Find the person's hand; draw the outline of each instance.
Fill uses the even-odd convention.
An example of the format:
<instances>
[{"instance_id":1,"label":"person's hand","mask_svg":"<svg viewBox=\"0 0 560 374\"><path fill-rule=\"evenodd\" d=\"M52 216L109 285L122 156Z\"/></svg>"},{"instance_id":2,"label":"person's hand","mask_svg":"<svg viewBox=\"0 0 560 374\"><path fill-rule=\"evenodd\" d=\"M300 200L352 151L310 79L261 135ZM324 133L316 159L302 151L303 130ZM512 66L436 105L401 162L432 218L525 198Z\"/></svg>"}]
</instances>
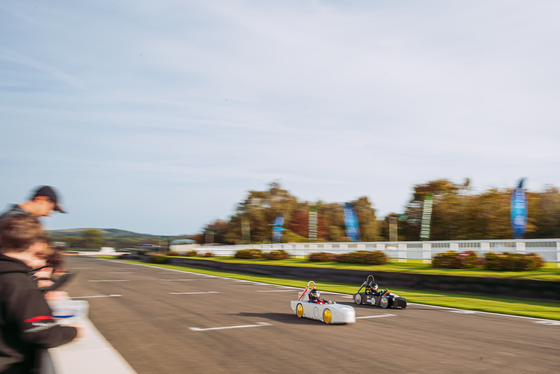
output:
<instances>
[{"instance_id":1,"label":"person's hand","mask_svg":"<svg viewBox=\"0 0 560 374\"><path fill-rule=\"evenodd\" d=\"M69 300L69 296L67 292L65 291L49 291L44 294L45 299L48 301L54 301Z\"/></svg>"},{"instance_id":2,"label":"person's hand","mask_svg":"<svg viewBox=\"0 0 560 374\"><path fill-rule=\"evenodd\" d=\"M84 338L86 336L86 332L83 326L82 326L78 324L73 324L72 327L76 328L77 332L76 339Z\"/></svg>"}]
</instances>

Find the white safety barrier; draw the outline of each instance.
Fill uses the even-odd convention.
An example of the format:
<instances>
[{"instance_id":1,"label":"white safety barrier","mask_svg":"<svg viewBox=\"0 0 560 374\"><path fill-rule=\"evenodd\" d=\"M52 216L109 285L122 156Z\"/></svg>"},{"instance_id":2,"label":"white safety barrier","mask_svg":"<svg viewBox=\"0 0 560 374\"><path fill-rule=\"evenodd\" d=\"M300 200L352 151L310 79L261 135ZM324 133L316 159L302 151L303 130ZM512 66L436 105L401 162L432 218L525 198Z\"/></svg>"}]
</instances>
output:
<instances>
[{"instance_id":1,"label":"white safety barrier","mask_svg":"<svg viewBox=\"0 0 560 374\"><path fill-rule=\"evenodd\" d=\"M359 251L382 251L391 259L397 259L403 261L410 259L419 260L429 263L436 254L448 251L464 252L470 250L477 252L481 256L488 252L535 253L541 256L545 262L557 263L560 267L560 239L527 239L523 240L476 240L454 241L429 241L407 242L362 242L294 243L258 244L194 246L190 244L187 249L186 245L171 245L170 250L182 253L195 249L200 256L210 251L214 256L234 256L237 251L243 249L259 249L266 253L275 250L284 250L292 256L299 257L305 257L314 252L325 252L337 254Z\"/></svg>"}]
</instances>

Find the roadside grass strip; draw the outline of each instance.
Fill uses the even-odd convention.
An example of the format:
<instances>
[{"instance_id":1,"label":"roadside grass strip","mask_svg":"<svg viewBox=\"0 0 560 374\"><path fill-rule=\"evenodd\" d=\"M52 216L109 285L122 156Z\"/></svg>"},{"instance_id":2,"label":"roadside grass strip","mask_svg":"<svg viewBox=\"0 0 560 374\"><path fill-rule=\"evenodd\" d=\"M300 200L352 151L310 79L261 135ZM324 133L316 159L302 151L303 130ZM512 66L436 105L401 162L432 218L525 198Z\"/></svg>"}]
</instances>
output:
<instances>
[{"instance_id":1,"label":"roadside grass strip","mask_svg":"<svg viewBox=\"0 0 560 374\"><path fill-rule=\"evenodd\" d=\"M202 259L206 261L213 261L227 263L249 264L322 268L327 268L376 271L399 272L438 275L452 275L501 278L545 280L550 281L560 281L560 263L553 263L545 262L542 269L534 271L494 271L482 269L451 269L435 268L429 263L424 263L423 260L407 260L403 262L391 258L388 263L380 265L375 265L353 264L330 262L311 262L307 259L294 257L282 260L254 259L238 259L231 257L216 256L211 258L201 257L187 257L193 259ZM118 256L98 256L105 259L120 260ZM180 258L184 256L176 256Z\"/></svg>"},{"instance_id":2,"label":"roadside grass strip","mask_svg":"<svg viewBox=\"0 0 560 374\"><path fill-rule=\"evenodd\" d=\"M391 291L407 299L408 303L431 305L459 309L472 310L499 314L514 315L553 320L560 320L560 303L536 301L518 300L503 298L427 291L411 290L396 288L392 288ZM304 289L309 280L297 280L230 272L202 269L194 267L160 264L152 264L139 261L119 260L127 263L140 265L157 267L181 271L240 280L278 285ZM359 284L354 285L330 282L318 282L317 287L323 292L333 292L343 294L352 295L357 291Z\"/></svg>"}]
</instances>

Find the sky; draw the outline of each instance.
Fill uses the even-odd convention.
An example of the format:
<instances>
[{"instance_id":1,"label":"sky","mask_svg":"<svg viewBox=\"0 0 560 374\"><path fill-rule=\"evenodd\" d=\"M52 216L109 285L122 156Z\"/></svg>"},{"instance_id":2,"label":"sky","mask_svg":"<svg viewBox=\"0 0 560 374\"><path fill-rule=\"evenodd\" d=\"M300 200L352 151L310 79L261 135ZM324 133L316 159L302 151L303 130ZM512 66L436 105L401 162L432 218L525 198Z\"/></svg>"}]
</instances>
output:
<instances>
[{"instance_id":1,"label":"sky","mask_svg":"<svg viewBox=\"0 0 560 374\"><path fill-rule=\"evenodd\" d=\"M469 1L303 0L269 1L218 0L206 1L168 0L24 1L4 0L0 1L0 210L28 199L31 190L40 185L55 186L68 213L42 219L46 229L113 228L157 235L196 234L215 219L229 219L251 190L264 191L274 181L302 201L347 202L367 195L379 216L403 212L415 185L443 178L459 183L470 177L473 193L514 187L523 176L529 191L542 191L548 186L560 187L560 3L556 1L481 0Z\"/></svg>"}]
</instances>

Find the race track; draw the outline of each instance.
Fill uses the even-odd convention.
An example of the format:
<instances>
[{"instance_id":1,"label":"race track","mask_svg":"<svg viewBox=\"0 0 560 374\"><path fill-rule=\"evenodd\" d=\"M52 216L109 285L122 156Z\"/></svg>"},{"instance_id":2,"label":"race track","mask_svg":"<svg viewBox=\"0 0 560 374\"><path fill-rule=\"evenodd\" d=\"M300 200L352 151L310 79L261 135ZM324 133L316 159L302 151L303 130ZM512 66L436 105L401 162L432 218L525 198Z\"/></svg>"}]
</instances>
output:
<instances>
[{"instance_id":1,"label":"race track","mask_svg":"<svg viewBox=\"0 0 560 374\"><path fill-rule=\"evenodd\" d=\"M322 293L322 298L354 306L357 319L354 325L327 325L321 322L297 318L290 308L290 301L297 299L297 289L268 285L80 256L68 256L67 261L68 268L78 274L65 288L73 298L88 300L90 306L89 317L98 329L139 374L182 373L323 373L327 372L364 373L556 373L560 372L560 322L409 304L405 311L354 305L350 296Z\"/></svg>"}]
</instances>

